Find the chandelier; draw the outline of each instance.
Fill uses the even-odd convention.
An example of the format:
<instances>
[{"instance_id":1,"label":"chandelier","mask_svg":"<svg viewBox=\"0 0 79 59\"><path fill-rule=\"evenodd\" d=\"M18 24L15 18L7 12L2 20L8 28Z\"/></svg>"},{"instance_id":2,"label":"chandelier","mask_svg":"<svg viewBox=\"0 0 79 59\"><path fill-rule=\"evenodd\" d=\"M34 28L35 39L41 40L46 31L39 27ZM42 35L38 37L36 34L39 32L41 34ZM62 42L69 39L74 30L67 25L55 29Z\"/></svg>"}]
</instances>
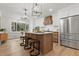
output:
<instances>
[{"instance_id":1,"label":"chandelier","mask_svg":"<svg viewBox=\"0 0 79 59\"><path fill-rule=\"evenodd\" d=\"M36 3L33 3L32 14L32 16L41 16L42 14L42 10L40 6Z\"/></svg>"},{"instance_id":2,"label":"chandelier","mask_svg":"<svg viewBox=\"0 0 79 59\"><path fill-rule=\"evenodd\" d=\"M36 3L33 3L32 12L32 16L41 16L42 14L42 10L40 6ZM24 16L20 18L25 20L28 19L30 17L27 13L27 9L25 7L24 10Z\"/></svg>"}]
</instances>

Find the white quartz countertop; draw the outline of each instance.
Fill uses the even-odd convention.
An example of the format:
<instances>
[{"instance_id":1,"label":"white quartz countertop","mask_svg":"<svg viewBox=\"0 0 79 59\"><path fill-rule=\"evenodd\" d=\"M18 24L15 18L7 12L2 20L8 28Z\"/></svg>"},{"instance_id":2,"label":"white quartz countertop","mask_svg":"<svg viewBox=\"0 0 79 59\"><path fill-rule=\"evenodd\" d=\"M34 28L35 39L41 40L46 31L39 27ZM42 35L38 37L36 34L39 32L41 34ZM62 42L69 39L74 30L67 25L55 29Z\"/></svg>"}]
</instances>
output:
<instances>
[{"instance_id":1,"label":"white quartz countertop","mask_svg":"<svg viewBox=\"0 0 79 59\"><path fill-rule=\"evenodd\" d=\"M28 33L39 34L49 34L54 32L26 32Z\"/></svg>"}]
</instances>

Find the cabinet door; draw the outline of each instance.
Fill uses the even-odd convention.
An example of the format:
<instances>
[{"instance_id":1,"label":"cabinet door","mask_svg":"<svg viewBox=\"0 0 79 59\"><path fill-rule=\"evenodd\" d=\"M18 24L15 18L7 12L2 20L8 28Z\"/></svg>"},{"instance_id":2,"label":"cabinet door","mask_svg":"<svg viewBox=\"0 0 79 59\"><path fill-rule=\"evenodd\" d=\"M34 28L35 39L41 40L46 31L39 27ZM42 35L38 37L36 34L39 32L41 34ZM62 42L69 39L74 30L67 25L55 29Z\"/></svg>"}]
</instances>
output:
<instances>
[{"instance_id":1,"label":"cabinet door","mask_svg":"<svg viewBox=\"0 0 79 59\"><path fill-rule=\"evenodd\" d=\"M64 34L60 34L60 40L63 41L61 40L65 39L65 35Z\"/></svg>"},{"instance_id":2,"label":"cabinet door","mask_svg":"<svg viewBox=\"0 0 79 59\"><path fill-rule=\"evenodd\" d=\"M61 45L68 46L69 46L69 40L65 40L67 39L61 41Z\"/></svg>"},{"instance_id":3,"label":"cabinet door","mask_svg":"<svg viewBox=\"0 0 79 59\"><path fill-rule=\"evenodd\" d=\"M76 40L75 46L76 44L75 48L78 49L79 49L79 40L77 42Z\"/></svg>"},{"instance_id":4,"label":"cabinet door","mask_svg":"<svg viewBox=\"0 0 79 59\"><path fill-rule=\"evenodd\" d=\"M79 33L79 16L75 16L73 17L69 20L70 22L70 32L68 33Z\"/></svg>"},{"instance_id":5,"label":"cabinet door","mask_svg":"<svg viewBox=\"0 0 79 59\"><path fill-rule=\"evenodd\" d=\"M76 41L72 40L70 40L69 45L69 47L76 48Z\"/></svg>"},{"instance_id":6,"label":"cabinet door","mask_svg":"<svg viewBox=\"0 0 79 59\"><path fill-rule=\"evenodd\" d=\"M60 42L62 43L59 44L64 45L65 45L65 40L61 40Z\"/></svg>"},{"instance_id":7,"label":"cabinet door","mask_svg":"<svg viewBox=\"0 0 79 59\"><path fill-rule=\"evenodd\" d=\"M0 37L1 42L2 41L6 41L8 39L8 35L6 34L1 34Z\"/></svg>"},{"instance_id":8,"label":"cabinet door","mask_svg":"<svg viewBox=\"0 0 79 59\"><path fill-rule=\"evenodd\" d=\"M43 42L44 40L44 47L43 47L45 51L43 52L46 53L47 53L52 50L53 46L52 39L52 34L45 34L44 37Z\"/></svg>"},{"instance_id":9,"label":"cabinet door","mask_svg":"<svg viewBox=\"0 0 79 59\"><path fill-rule=\"evenodd\" d=\"M67 17L65 20L64 18L63 29L64 34L68 34L69 32L69 19Z\"/></svg>"},{"instance_id":10,"label":"cabinet door","mask_svg":"<svg viewBox=\"0 0 79 59\"><path fill-rule=\"evenodd\" d=\"M74 49L79 49L79 41L75 40L70 40L69 45L69 47L76 48Z\"/></svg>"}]
</instances>

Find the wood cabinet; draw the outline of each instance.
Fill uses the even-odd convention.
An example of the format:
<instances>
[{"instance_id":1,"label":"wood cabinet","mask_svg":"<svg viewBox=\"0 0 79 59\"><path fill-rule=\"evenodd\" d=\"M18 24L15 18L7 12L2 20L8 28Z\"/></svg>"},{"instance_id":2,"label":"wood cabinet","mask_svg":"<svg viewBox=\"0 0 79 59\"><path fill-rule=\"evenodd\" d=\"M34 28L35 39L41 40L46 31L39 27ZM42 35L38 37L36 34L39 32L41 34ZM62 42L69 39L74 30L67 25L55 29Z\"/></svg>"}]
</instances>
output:
<instances>
[{"instance_id":1,"label":"wood cabinet","mask_svg":"<svg viewBox=\"0 0 79 59\"><path fill-rule=\"evenodd\" d=\"M52 36L52 34L48 34L44 35L44 39L43 43L44 45L43 46L43 51L44 49L43 53L45 54L49 52L53 49Z\"/></svg>"},{"instance_id":2,"label":"wood cabinet","mask_svg":"<svg viewBox=\"0 0 79 59\"><path fill-rule=\"evenodd\" d=\"M44 21L44 25L49 25L53 23L52 16L48 16L46 17L45 17Z\"/></svg>"},{"instance_id":3,"label":"wood cabinet","mask_svg":"<svg viewBox=\"0 0 79 59\"><path fill-rule=\"evenodd\" d=\"M6 33L0 33L0 41L7 41L8 37L8 34Z\"/></svg>"},{"instance_id":4,"label":"wood cabinet","mask_svg":"<svg viewBox=\"0 0 79 59\"><path fill-rule=\"evenodd\" d=\"M53 48L52 37L52 33L42 34L29 33L26 33L25 36L27 36L27 35L31 37L31 38L36 39L40 41L40 50L42 55L44 55L51 51ZM30 35L28 35L28 34L29 34Z\"/></svg>"},{"instance_id":5,"label":"wood cabinet","mask_svg":"<svg viewBox=\"0 0 79 59\"><path fill-rule=\"evenodd\" d=\"M57 42L58 44L58 32L53 32L53 42Z\"/></svg>"}]
</instances>

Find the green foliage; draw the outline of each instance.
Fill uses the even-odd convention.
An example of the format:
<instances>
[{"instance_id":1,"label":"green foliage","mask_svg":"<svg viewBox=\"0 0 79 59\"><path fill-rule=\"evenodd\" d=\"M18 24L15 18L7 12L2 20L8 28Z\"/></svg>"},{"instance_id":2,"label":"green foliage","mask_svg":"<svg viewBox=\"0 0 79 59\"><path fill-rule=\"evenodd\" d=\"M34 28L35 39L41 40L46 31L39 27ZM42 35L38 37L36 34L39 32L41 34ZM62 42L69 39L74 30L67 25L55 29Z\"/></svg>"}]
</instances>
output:
<instances>
[{"instance_id":1,"label":"green foliage","mask_svg":"<svg viewBox=\"0 0 79 59\"><path fill-rule=\"evenodd\" d=\"M7 29L2 29L4 28L0 29L0 31L5 31Z\"/></svg>"}]
</instances>

